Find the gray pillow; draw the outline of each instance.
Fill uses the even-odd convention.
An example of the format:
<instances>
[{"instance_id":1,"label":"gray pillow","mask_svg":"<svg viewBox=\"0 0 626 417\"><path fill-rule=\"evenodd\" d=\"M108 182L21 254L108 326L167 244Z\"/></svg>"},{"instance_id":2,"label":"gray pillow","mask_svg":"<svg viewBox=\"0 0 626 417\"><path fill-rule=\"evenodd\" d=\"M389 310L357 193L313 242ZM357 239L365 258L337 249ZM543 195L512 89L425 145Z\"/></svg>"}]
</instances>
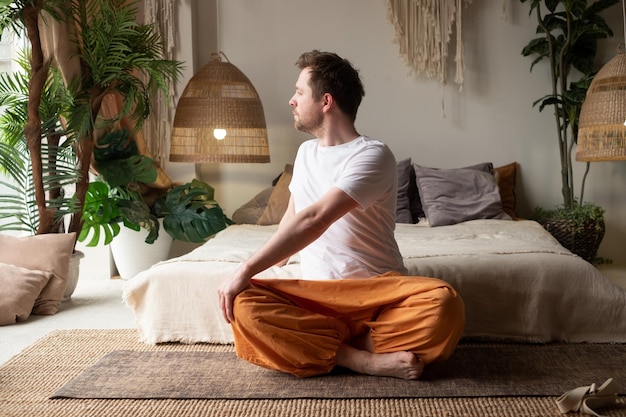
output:
<instances>
[{"instance_id":1,"label":"gray pillow","mask_svg":"<svg viewBox=\"0 0 626 417\"><path fill-rule=\"evenodd\" d=\"M430 226L439 226L456 224L465 221L477 219L512 219L503 210L501 198L496 180L493 174L474 169L437 169L414 166L422 205Z\"/></svg>"},{"instance_id":2,"label":"gray pillow","mask_svg":"<svg viewBox=\"0 0 626 417\"><path fill-rule=\"evenodd\" d=\"M413 221L410 210L409 197L409 190L411 175L413 172L413 168L411 164L411 158L407 158L397 163L397 174L398 178L396 212L396 223L413 223Z\"/></svg>"},{"instance_id":3,"label":"gray pillow","mask_svg":"<svg viewBox=\"0 0 626 417\"><path fill-rule=\"evenodd\" d=\"M426 217L424 209L421 202L418 188L418 184L416 179L418 168L424 168L416 164L412 164L414 169L412 178L414 185L409 185L409 191L410 209L414 224L415 223L419 223L419 220ZM493 173L493 165L490 161L481 163L465 167L458 169L471 169L491 173ZM434 170L438 168L430 168Z\"/></svg>"}]
</instances>

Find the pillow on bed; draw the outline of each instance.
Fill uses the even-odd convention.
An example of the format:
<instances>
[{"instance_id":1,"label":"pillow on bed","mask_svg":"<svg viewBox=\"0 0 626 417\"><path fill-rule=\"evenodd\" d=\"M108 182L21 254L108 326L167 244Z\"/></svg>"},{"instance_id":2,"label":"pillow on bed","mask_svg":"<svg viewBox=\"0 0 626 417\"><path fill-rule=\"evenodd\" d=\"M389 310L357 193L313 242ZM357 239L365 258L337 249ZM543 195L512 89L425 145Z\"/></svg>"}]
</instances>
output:
<instances>
[{"instance_id":1,"label":"pillow on bed","mask_svg":"<svg viewBox=\"0 0 626 417\"><path fill-rule=\"evenodd\" d=\"M287 208L290 197L289 185L291 181L293 169L293 165L288 163L273 189L269 199L268 203L259 219L256 222L257 225L269 225L278 224L282 218Z\"/></svg>"},{"instance_id":2,"label":"pillow on bed","mask_svg":"<svg viewBox=\"0 0 626 417\"><path fill-rule=\"evenodd\" d=\"M513 162L511 163L494 169L494 173L498 181L498 185L500 192L504 212L514 219L518 218L515 211L516 201L515 187L516 183L516 169L517 163Z\"/></svg>"},{"instance_id":3,"label":"pillow on bed","mask_svg":"<svg viewBox=\"0 0 626 417\"><path fill-rule=\"evenodd\" d=\"M418 168L426 168L416 164L413 164L414 171L415 177L415 187L412 193L410 193L410 208L414 224L417 223L422 219L426 217L425 211L423 207L422 202L420 199L420 195L417 178L419 176L418 172ZM489 173L493 173L493 164L490 162L485 162L458 169L469 169L476 170ZM436 168L427 168L430 169L438 169Z\"/></svg>"},{"instance_id":4,"label":"pillow on bed","mask_svg":"<svg viewBox=\"0 0 626 417\"><path fill-rule=\"evenodd\" d=\"M0 263L0 298L0 325L13 324L17 322L26 320L30 315L36 300L43 289L52 277L52 272L32 270L4 263Z\"/></svg>"},{"instance_id":5,"label":"pillow on bed","mask_svg":"<svg viewBox=\"0 0 626 417\"><path fill-rule=\"evenodd\" d=\"M493 174L474 169L435 169L416 166L415 168L420 197L426 216L431 227L456 224L465 221L477 219L511 219L503 210L497 182Z\"/></svg>"},{"instance_id":6,"label":"pillow on bed","mask_svg":"<svg viewBox=\"0 0 626 417\"><path fill-rule=\"evenodd\" d=\"M32 314L51 315L57 312L65 291L70 259L75 244L75 233L53 233L49 234L22 237L17 237L6 235L0 235L0 262L32 270L51 272L51 278L38 296L33 309Z\"/></svg>"},{"instance_id":7,"label":"pillow on bed","mask_svg":"<svg viewBox=\"0 0 626 417\"><path fill-rule=\"evenodd\" d=\"M231 218L237 224L256 224L258 220L261 216L267 205L274 187L269 187L260 192L254 197L235 211Z\"/></svg>"},{"instance_id":8,"label":"pillow on bed","mask_svg":"<svg viewBox=\"0 0 626 417\"><path fill-rule=\"evenodd\" d=\"M397 163L397 172L398 180L396 210L396 223L413 223L410 208L409 191L411 183L411 176L415 176L411 162L411 158L407 158Z\"/></svg>"}]
</instances>

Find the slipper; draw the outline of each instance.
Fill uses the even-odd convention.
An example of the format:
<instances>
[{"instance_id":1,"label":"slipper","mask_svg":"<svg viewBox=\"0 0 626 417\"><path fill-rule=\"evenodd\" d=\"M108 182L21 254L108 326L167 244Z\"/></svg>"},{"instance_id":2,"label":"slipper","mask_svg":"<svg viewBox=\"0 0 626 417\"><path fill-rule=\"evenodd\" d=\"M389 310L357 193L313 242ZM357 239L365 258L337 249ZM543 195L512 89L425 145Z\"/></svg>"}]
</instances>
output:
<instances>
[{"instance_id":1,"label":"slipper","mask_svg":"<svg viewBox=\"0 0 626 417\"><path fill-rule=\"evenodd\" d=\"M594 383L586 387L579 387L565 393L556 400L560 412L564 414L570 412L580 412L599 417L603 417L595 411L595 409L605 407L616 404L618 397L619 389L616 382L612 378L608 378L598 389Z\"/></svg>"}]
</instances>

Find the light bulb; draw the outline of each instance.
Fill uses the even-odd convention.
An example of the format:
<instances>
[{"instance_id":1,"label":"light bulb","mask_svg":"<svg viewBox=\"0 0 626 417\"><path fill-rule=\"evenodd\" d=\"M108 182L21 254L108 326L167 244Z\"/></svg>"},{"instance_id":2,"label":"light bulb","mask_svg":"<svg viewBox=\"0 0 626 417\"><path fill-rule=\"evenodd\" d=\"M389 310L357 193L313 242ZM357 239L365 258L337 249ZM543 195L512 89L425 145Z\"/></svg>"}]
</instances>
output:
<instances>
[{"instance_id":1,"label":"light bulb","mask_svg":"<svg viewBox=\"0 0 626 417\"><path fill-rule=\"evenodd\" d=\"M227 133L225 129L214 129L214 135L215 139L219 140L223 140L225 138L226 134Z\"/></svg>"}]
</instances>

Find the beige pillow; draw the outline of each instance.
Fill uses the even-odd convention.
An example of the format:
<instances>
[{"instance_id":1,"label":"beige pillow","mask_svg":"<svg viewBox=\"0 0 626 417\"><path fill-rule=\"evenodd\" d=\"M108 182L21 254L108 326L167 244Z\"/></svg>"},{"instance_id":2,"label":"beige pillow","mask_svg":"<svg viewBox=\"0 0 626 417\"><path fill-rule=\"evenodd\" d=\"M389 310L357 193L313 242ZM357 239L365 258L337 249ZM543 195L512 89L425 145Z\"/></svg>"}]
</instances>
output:
<instances>
[{"instance_id":1,"label":"beige pillow","mask_svg":"<svg viewBox=\"0 0 626 417\"><path fill-rule=\"evenodd\" d=\"M18 321L24 321L29 317L33 308L35 301L52 276L51 272L31 270L0 262L0 325L14 324Z\"/></svg>"},{"instance_id":2,"label":"beige pillow","mask_svg":"<svg viewBox=\"0 0 626 417\"><path fill-rule=\"evenodd\" d=\"M289 185L291 181L293 170L293 164L287 164L277 183L272 192L266 207L256 224L259 225L267 225L278 224L282 218L288 206L290 196Z\"/></svg>"},{"instance_id":3,"label":"beige pillow","mask_svg":"<svg viewBox=\"0 0 626 417\"><path fill-rule=\"evenodd\" d=\"M5 235L0 235L0 262L28 269L50 272L52 276L35 302L32 314L51 315L57 312L65 291L70 259L75 244L75 233L52 233L48 234L23 237L17 237Z\"/></svg>"},{"instance_id":4,"label":"beige pillow","mask_svg":"<svg viewBox=\"0 0 626 417\"><path fill-rule=\"evenodd\" d=\"M237 224L256 224L258 220L262 215L269 201L269 199L275 187L269 187L258 193L255 197L254 197L235 211L231 217L232 220Z\"/></svg>"}]
</instances>

